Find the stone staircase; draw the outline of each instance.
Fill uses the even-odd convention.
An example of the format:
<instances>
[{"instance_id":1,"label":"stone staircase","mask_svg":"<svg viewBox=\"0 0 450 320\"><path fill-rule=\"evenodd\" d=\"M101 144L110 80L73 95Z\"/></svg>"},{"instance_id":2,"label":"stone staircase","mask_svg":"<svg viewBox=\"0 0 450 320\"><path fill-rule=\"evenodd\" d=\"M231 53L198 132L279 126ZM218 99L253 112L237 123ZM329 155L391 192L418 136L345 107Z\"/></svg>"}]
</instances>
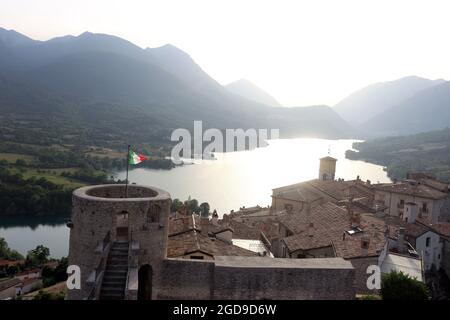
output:
<instances>
[{"instance_id":1,"label":"stone staircase","mask_svg":"<svg viewBox=\"0 0 450 320\"><path fill-rule=\"evenodd\" d=\"M114 242L110 250L102 282L100 294L100 300L124 300L126 282L128 269L128 258L129 242Z\"/></svg>"}]
</instances>

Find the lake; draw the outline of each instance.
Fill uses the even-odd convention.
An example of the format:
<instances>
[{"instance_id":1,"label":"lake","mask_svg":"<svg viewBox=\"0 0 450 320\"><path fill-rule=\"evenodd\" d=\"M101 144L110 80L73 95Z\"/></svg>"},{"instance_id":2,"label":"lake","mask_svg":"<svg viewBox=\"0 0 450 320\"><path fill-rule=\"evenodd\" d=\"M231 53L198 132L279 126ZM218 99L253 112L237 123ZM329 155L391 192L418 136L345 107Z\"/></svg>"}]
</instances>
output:
<instances>
[{"instance_id":1,"label":"lake","mask_svg":"<svg viewBox=\"0 0 450 320\"><path fill-rule=\"evenodd\" d=\"M216 160L205 161L195 160L196 164L186 165L169 170L132 169L129 173L130 183L144 184L161 188L169 192L173 199L187 200L189 196L196 199L200 202L206 202L221 215L244 206L248 207L257 205L264 206L271 205L271 189L281 186L317 178L319 167L319 158L329 154L337 159L336 178L354 179L359 175L363 180L370 179L373 183L390 181L382 167L361 161L354 161L345 159L345 151L352 148L352 143L356 140L303 139L283 139L269 141L269 146L249 151L215 154ZM67 255L68 248L69 230L61 220L59 222L47 223L28 225L23 222L19 225L9 224L0 221L0 237L5 237L11 248L23 253L39 244L43 244L50 248L51 256L58 257ZM115 172L114 176L121 179L125 179L125 172Z\"/></svg>"}]
</instances>

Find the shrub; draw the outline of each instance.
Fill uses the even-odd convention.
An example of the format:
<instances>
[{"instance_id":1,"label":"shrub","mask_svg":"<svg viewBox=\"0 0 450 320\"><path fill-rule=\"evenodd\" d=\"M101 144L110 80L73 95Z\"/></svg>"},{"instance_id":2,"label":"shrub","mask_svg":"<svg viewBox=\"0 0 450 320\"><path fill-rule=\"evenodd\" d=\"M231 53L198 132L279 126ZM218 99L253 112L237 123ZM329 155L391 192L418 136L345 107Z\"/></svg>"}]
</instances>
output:
<instances>
[{"instance_id":1,"label":"shrub","mask_svg":"<svg viewBox=\"0 0 450 320\"><path fill-rule=\"evenodd\" d=\"M429 293L427 288L425 284L417 280L412 278L405 274L401 272L396 272L394 271L387 274L382 277L381 290L381 295L384 300L427 300L429 297Z\"/></svg>"}]
</instances>

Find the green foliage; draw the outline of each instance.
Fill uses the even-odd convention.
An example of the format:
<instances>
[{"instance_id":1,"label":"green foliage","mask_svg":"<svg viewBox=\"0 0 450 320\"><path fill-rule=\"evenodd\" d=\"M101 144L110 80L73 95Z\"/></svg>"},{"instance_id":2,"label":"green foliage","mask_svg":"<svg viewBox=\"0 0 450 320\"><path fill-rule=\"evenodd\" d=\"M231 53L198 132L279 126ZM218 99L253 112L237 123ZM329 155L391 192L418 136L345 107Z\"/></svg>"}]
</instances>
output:
<instances>
[{"instance_id":1,"label":"green foliage","mask_svg":"<svg viewBox=\"0 0 450 320\"><path fill-rule=\"evenodd\" d=\"M43 286L46 287L53 285L59 282L64 281L67 279L67 274L66 272L68 264L68 259L64 257L59 260L57 265L54 269L48 266L44 266L42 270Z\"/></svg>"},{"instance_id":2,"label":"green foliage","mask_svg":"<svg viewBox=\"0 0 450 320\"><path fill-rule=\"evenodd\" d=\"M4 238L0 238L0 259L11 260L19 260L23 259L23 256L19 253L16 251L9 248L8 244Z\"/></svg>"},{"instance_id":3,"label":"green foliage","mask_svg":"<svg viewBox=\"0 0 450 320\"><path fill-rule=\"evenodd\" d=\"M432 173L439 179L445 181L450 180L450 143L450 128L442 130L423 133L413 135L375 139L362 142L354 143L353 147L359 151L357 152L350 150L346 151L346 157L353 160L366 160L387 167L387 172L390 178L404 179L407 172L416 171L422 171Z\"/></svg>"},{"instance_id":4,"label":"green foliage","mask_svg":"<svg viewBox=\"0 0 450 320\"><path fill-rule=\"evenodd\" d=\"M191 212L198 213L200 212L200 209L198 204L198 200L194 199L192 199L189 197L190 198L183 203L186 205L186 206Z\"/></svg>"},{"instance_id":5,"label":"green foliage","mask_svg":"<svg viewBox=\"0 0 450 320\"><path fill-rule=\"evenodd\" d=\"M381 288L381 295L384 300L427 300L429 297L429 293L427 288L425 284L419 281L408 276L401 272L397 272L393 271L388 274L383 275L382 279Z\"/></svg>"},{"instance_id":6,"label":"green foliage","mask_svg":"<svg viewBox=\"0 0 450 320\"><path fill-rule=\"evenodd\" d=\"M7 275L9 276L13 276L19 272L20 271L19 267L15 265L10 265L12 266L8 266L8 268L6 270Z\"/></svg>"},{"instance_id":7,"label":"green foliage","mask_svg":"<svg viewBox=\"0 0 450 320\"><path fill-rule=\"evenodd\" d=\"M65 292L61 291L57 293L53 293L47 292L43 290L40 290L37 295L34 296L33 300L64 300L65 296Z\"/></svg>"},{"instance_id":8,"label":"green foliage","mask_svg":"<svg viewBox=\"0 0 450 320\"><path fill-rule=\"evenodd\" d=\"M206 202L202 202L199 207L200 209L200 213L202 217L207 218L210 216L210 205Z\"/></svg>"},{"instance_id":9,"label":"green foliage","mask_svg":"<svg viewBox=\"0 0 450 320\"><path fill-rule=\"evenodd\" d=\"M171 209L172 212L176 212L183 204L178 198L172 200Z\"/></svg>"},{"instance_id":10,"label":"green foliage","mask_svg":"<svg viewBox=\"0 0 450 320\"><path fill-rule=\"evenodd\" d=\"M66 189L51 182L44 178L37 179L33 177L25 180L21 174L15 174L6 169L0 168L0 215L30 214L55 213L69 213L71 206L71 190Z\"/></svg>"},{"instance_id":11,"label":"green foliage","mask_svg":"<svg viewBox=\"0 0 450 320\"><path fill-rule=\"evenodd\" d=\"M381 297L378 295L370 294L366 294L368 295L363 295L358 299L361 300L381 300Z\"/></svg>"},{"instance_id":12,"label":"green foliage","mask_svg":"<svg viewBox=\"0 0 450 320\"><path fill-rule=\"evenodd\" d=\"M199 205L199 201L196 199L192 199L190 196L187 201L186 199L183 204L183 202L182 202L177 198L172 201L171 207L171 211L173 212L177 211L180 207L184 205L189 212L201 215L202 217L207 218L210 216L210 207L209 203L205 202L204 202Z\"/></svg>"},{"instance_id":13,"label":"green foliage","mask_svg":"<svg viewBox=\"0 0 450 320\"><path fill-rule=\"evenodd\" d=\"M34 266L39 266L47 262L50 255L50 252L48 248L42 245L38 245L35 249L28 251L28 253L26 259L27 264Z\"/></svg>"}]
</instances>

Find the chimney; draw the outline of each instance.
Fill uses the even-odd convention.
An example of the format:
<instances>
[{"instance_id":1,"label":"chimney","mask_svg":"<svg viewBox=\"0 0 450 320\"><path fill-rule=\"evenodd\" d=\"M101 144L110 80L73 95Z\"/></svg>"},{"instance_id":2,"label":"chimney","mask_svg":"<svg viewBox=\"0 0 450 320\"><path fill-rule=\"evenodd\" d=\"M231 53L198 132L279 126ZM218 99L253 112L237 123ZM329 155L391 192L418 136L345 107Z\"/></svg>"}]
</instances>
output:
<instances>
[{"instance_id":1,"label":"chimney","mask_svg":"<svg viewBox=\"0 0 450 320\"><path fill-rule=\"evenodd\" d=\"M359 226L360 224L360 215L359 213L355 213L353 209L353 200L354 199L350 198L347 206L347 210L350 217L351 228L355 228Z\"/></svg>"},{"instance_id":2,"label":"chimney","mask_svg":"<svg viewBox=\"0 0 450 320\"><path fill-rule=\"evenodd\" d=\"M369 180L366 181L367 185L371 185L371 181Z\"/></svg>"},{"instance_id":3,"label":"chimney","mask_svg":"<svg viewBox=\"0 0 450 320\"><path fill-rule=\"evenodd\" d=\"M202 232L202 233L207 234L209 232L210 228L210 222L209 218L201 217L200 218L200 226L199 226Z\"/></svg>"},{"instance_id":4,"label":"chimney","mask_svg":"<svg viewBox=\"0 0 450 320\"><path fill-rule=\"evenodd\" d=\"M360 226L360 214L358 213L353 213L352 222L352 228L355 228Z\"/></svg>"}]
</instances>

